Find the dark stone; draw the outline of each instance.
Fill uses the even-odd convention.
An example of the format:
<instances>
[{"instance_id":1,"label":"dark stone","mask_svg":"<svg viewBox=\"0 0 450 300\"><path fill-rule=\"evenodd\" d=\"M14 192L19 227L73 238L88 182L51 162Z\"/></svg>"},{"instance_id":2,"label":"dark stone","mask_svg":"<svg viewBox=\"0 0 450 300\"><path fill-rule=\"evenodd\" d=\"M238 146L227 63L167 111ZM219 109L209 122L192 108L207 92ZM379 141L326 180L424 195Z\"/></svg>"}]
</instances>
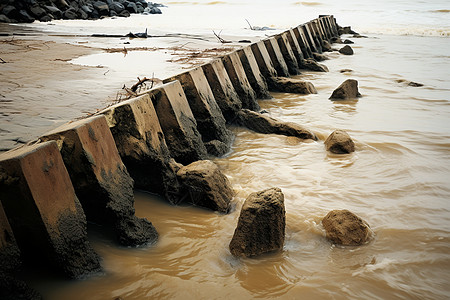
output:
<instances>
[{"instance_id":1,"label":"dark stone","mask_svg":"<svg viewBox=\"0 0 450 300\"><path fill-rule=\"evenodd\" d=\"M268 79L268 83L271 91L302 94L317 94L317 91L312 83L296 79L289 78L283 77L272 77Z\"/></svg>"},{"instance_id":2,"label":"dark stone","mask_svg":"<svg viewBox=\"0 0 450 300\"><path fill-rule=\"evenodd\" d=\"M320 53L313 52L313 56L316 61L321 61L328 60L328 57L323 54L318 54Z\"/></svg>"},{"instance_id":3,"label":"dark stone","mask_svg":"<svg viewBox=\"0 0 450 300\"><path fill-rule=\"evenodd\" d=\"M53 20L53 19L50 15L46 15L42 17L42 19L41 17L39 21L44 22L49 22Z\"/></svg>"},{"instance_id":4,"label":"dark stone","mask_svg":"<svg viewBox=\"0 0 450 300\"><path fill-rule=\"evenodd\" d=\"M349 73L354 71L350 69L349 69L342 69L341 68L340 73Z\"/></svg>"},{"instance_id":5,"label":"dark stone","mask_svg":"<svg viewBox=\"0 0 450 300\"><path fill-rule=\"evenodd\" d=\"M343 42L343 44L354 44L354 42L348 39L345 39Z\"/></svg>"},{"instance_id":6,"label":"dark stone","mask_svg":"<svg viewBox=\"0 0 450 300\"><path fill-rule=\"evenodd\" d=\"M86 14L91 15L93 13L94 9L93 5L91 4L87 5L83 5L80 7L82 11L83 10Z\"/></svg>"},{"instance_id":7,"label":"dark stone","mask_svg":"<svg viewBox=\"0 0 450 300\"><path fill-rule=\"evenodd\" d=\"M227 178L212 161L206 160L197 161L181 168L177 173L177 175L185 191L189 196L190 201L195 205L207 208L224 213L228 213L230 209L230 202L234 195L234 192L228 179Z\"/></svg>"},{"instance_id":8,"label":"dark stone","mask_svg":"<svg viewBox=\"0 0 450 300\"><path fill-rule=\"evenodd\" d=\"M19 11L15 7L11 5L8 5L3 8L2 13L9 18L13 18L17 20Z\"/></svg>"},{"instance_id":9,"label":"dark stone","mask_svg":"<svg viewBox=\"0 0 450 300\"><path fill-rule=\"evenodd\" d=\"M30 23L34 22L35 20L36 19L31 16L30 16L26 10L20 10L18 14L19 19L21 22Z\"/></svg>"},{"instance_id":10,"label":"dark stone","mask_svg":"<svg viewBox=\"0 0 450 300\"><path fill-rule=\"evenodd\" d=\"M314 71L323 72L328 72L328 68L324 65L317 63L314 59L310 58L303 60L301 67L303 67L302 68Z\"/></svg>"},{"instance_id":11,"label":"dark stone","mask_svg":"<svg viewBox=\"0 0 450 300\"><path fill-rule=\"evenodd\" d=\"M371 240L373 233L368 224L363 220L348 210L334 210L330 212L323 218L322 223L326 232L326 237L334 243L339 245L350 246L357 246L365 244Z\"/></svg>"},{"instance_id":12,"label":"dark stone","mask_svg":"<svg viewBox=\"0 0 450 300\"><path fill-rule=\"evenodd\" d=\"M415 82L410 82L409 81L408 86L416 87L420 87L424 86L424 84Z\"/></svg>"},{"instance_id":13,"label":"dark stone","mask_svg":"<svg viewBox=\"0 0 450 300\"><path fill-rule=\"evenodd\" d=\"M150 10L150 14L162 14L162 11L157 7L152 7Z\"/></svg>"},{"instance_id":14,"label":"dark stone","mask_svg":"<svg viewBox=\"0 0 450 300\"><path fill-rule=\"evenodd\" d=\"M331 134L329 136L325 142L326 150L336 154L346 154L351 153L355 151L355 145L348 133L342 130L336 130Z\"/></svg>"},{"instance_id":15,"label":"dark stone","mask_svg":"<svg viewBox=\"0 0 450 300\"><path fill-rule=\"evenodd\" d=\"M218 140L214 140L204 143L205 147L206 147L207 151L210 155L218 156L218 157L222 156L228 152L230 151L230 149L229 145L225 144L225 143Z\"/></svg>"},{"instance_id":16,"label":"dark stone","mask_svg":"<svg viewBox=\"0 0 450 300\"><path fill-rule=\"evenodd\" d=\"M100 1L95 1L97 2L93 2L93 6L98 12L100 16L108 16L109 14L109 9L108 5L104 2Z\"/></svg>"},{"instance_id":17,"label":"dark stone","mask_svg":"<svg viewBox=\"0 0 450 300\"><path fill-rule=\"evenodd\" d=\"M259 192L250 194L243 204L236 229L229 245L229 248L232 255L240 257L252 257L269 252L282 250L285 238L285 217L284 196L282 192L279 188L272 188Z\"/></svg>"},{"instance_id":18,"label":"dark stone","mask_svg":"<svg viewBox=\"0 0 450 300\"><path fill-rule=\"evenodd\" d=\"M344 27L340 27L339 25L338 29L338 33L339 35L348 34L359 34L357 33L356 32L352 30L350 26Z\"/></svg>"},{"instance_id":19,"label":"dark stone","mask_svg":"<svg viewBox=\"0 0 450 300\"><path fill-rule=\"evenodd\" d=\"M63 18L66 19L72 20L74 19L78 19L79 15L76 9L72 7L68 9L63 13Z\"/></svg>"},{"instance_id":20,"label":"dark stone","mask_svg":"<svg viewBox=\"0 0 450 300\"><path fill-rule=\"evenodd\" d=\"M239 124L257 132L267 134L277 134L297 137L303 139L310 139L317 140L317 137L310 131L295 123L289 122L282 122L275 119L271 117L266 114L262 114L246 109L242 109L238 114L238 122Z\"/></svg>"},{"instance_id":21,"label":"dark stone","mask_svg":"<svg viewBox=\"0 0 450 300\"><path fill-rule=\"evenodd\" d=\"M354 99L361 96L361 95L358 90L358 81L357 81L353 79L349 79L345 81L338 87L338 88L334 90L330 98L330 99L335 100L339 100L339 99L343 100L348 99Z\"/></svg>"},{"instance_id":22,"label":"dark stone","mask_svg":"<svg viewBox=\"0 0 450 300\"><path fill-rule=\"evenodd\" d=\"M139 13L143 13L144 12L144 8L139 1L138 3L136 3L137 8L137 12Z\"/></svg>"},{"instance_id":23,"label":"dark stone","mask_svg":"<svg viewBox=\"0 0 450 300\"><path fill-rule=\"evenodd\" d=\"M138 10L136 4L132 2L128 1L124 3L125 9L129 11L131 13L138 13Z\"/></svg>"},{"instance_id":24,"label":"dark stone","mask_svg":"<svg viewBox=\"0 0 450 300\"><path fill-rule=\"evenodd\" d=\"M6 16L2 14L0 14L0 22L5 23L11 23L11 20Z\"/></svg>"},{"instance_id":25,"label":"dark stone","mask_svg":"<svg viewBox=\"0 0 450 300\"><path fill-rule=\"evenodd\" d=\"M346 55L353 55L354 53L353 49L348 45L345 46L339 50L339 53Z\"/></svg>"},{"instance_id":26,"label":"dark stone","mask_svg":"<svg viewBox=\"0 0 450 300\"><path fill-rule=\"evenodd\" d=\"M120 17L130 17L130 12L128 10L124 10L122 11L117 15Z\"/></svg>"},{"instance_id":27,"label":"dark stone","mask_svg":"<svg viewBox=\"0 0 450 300\"><path fill-rule=\"evenodd\" d=\"M61 19L63 14L61 10L54 6L45 6L46 11L52 15L55 19Z\"/></svg>"},{"instance_id":28,"label":"dark stone","mask_svg":"<svg viewBox=\"0 0 450 300\"><path fill-rule=\"evenodd\" d=\"M31 6L28 8L30 13L35 17L38 19L39 19L46 15L46 11L38 5L36 4L32 6Z\"/></svg>"},{"instance_id":29,"label":"dark stone","mask_svg":"<svg viewBox=\"0 0 450 300\"><path fill-rule=\"evenodd\" d=\"M327 52L332 51L332 48L329 42L325 40L323 41L322 42L322 50L323 52Z\"/></svg>"},{"instance_id":30,"label":"dark stone","mask_svg":"<svg viewBox=\"0 0 450 300\"><path fill-rule=\"evenodd\" d=\"M118 14L124 10L125 10L125 9L124 5L118 2L111 2L113 3L109 5L110 12L111 11L113 11L117 13Z\"/></svg>"}]
</instances>

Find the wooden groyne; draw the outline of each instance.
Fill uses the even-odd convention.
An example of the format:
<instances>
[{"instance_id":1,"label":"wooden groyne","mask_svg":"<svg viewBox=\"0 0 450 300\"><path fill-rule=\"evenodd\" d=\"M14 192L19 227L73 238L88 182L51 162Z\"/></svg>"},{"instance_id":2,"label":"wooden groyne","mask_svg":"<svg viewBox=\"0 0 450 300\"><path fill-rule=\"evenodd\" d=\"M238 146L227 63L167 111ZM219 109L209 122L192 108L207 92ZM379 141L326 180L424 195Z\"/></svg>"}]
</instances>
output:
<instances>
[{"instance_id":1,"label":"wooden groyne","mask_svg":"<svg viewBox=\"0 0 450 300\"><path fill-rule=\"evenodd\" d=\"M183 165L228 153L234 137L226 125L239 124L240 112L251 110L260 116L257 99L270 98L269 90L278 91L288 85L305 85L301 81L289 78L304 69L326 72L326 67L316 62L313 53L321 53L324 44L329 43L338 36L338 27L333 16L321 16L316 19L218 58L204 65L164 80L164 84L145 92L137 97L109 107L92 117L67 124L43 135L39 140L0 155L0 261L10 261L14 266L5 269L14 269L18 261L40 260L70 277L81 277L100 270L100 260L89 244L86 231L87 221L110 226L121 244L128 246L152 244L157 240L158 234L150 221L135 217L133 187L158 194L174 204L190 199L176 174ZM276 123L282 132L288 132L288 124ZM267 123L265 117L254 117Z\"/></svg>"}]
</instances>

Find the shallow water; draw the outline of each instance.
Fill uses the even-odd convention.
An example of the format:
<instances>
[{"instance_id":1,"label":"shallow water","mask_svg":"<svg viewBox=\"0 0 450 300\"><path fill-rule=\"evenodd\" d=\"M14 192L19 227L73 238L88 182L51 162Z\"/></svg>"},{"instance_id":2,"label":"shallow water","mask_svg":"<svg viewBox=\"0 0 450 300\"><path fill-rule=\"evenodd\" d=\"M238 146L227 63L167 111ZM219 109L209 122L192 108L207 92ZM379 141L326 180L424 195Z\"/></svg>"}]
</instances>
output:
<instances>
[{"instance_id":1,"label":"shallow water","mask_svg":"<svg viewBox=\"0 0 450 300\"><path fill-rule=\"evenodd\" d=\"M34 285L48 299L113 299L120 296L124 299L249 299L253 298L314 299L448 299L450 274L450 124L450 88L445 76L450 67L446 48L442 47L443 39L438 37L390 36L385 35L355 40L355 56L329 55L333 58L325 62L331 71L327 73L305 72L297 77L312 81L319 94L304 96L272 92L273 99L260 101L260 105L276 118L299 123L315 132L321 140L305 142L291 137L258 134L242 128L233 128L236 138L230 155L214 160L229 178L237 194L235 200L236 208L230 215L221 215L197 208L185 206L173 207L157 197L136 191L136 213L152 221L161 235L156 246L140 249L119 248L97 233L90 235L95 247L104 260L105 274L82 282L34 281ZM273 186L280 187L285 195L287 224L285 245L282 252L265 255L256 259L237 259L231 256L228 248L242 204L248 194ZM367 245L359 247L335 247L324 238L321 220L331 209L349 209L368 221L375 233L375 239ZM335 128L346 130L356 142L356 152L348 155L336 155L325 152L323 141ZM347 78L357 79L362 97L356 100L332 102L328 98L334 89ZM423 87L412 87L396 81L401 79L423 83ZM354 72L340 73L340 69L350 69Z\"/></svg>"},{"instance_id":2,"label":"shallow water","mask_svg":"<svg viewBox=\"0 0 450 300\"><path fill-rule=\"evenodd\" d=\"M177 29L197 9L208 15L185 25L187 30L203 36L206 45L215 39L209 36L211 28L220 29L227 25L224 34L240 36L248 33L241 18L246 17L256 26L290 27L314 18L320 13L334 13L340 24L352 25L354 29L368 35L367 39L354 39L354 56L343 56L336 53L327 54L331 59L324 62L330 69L329 73L305 72L298 77L312 82L318 91L316 95L303 96L273 92L274 99L260 101L261 107L277 118L298 123L315 132L321 140L305 142L283 136L258 134L241 128L232 128L237 137L228 156L214 160L230 180L237 194L234 200L236 207L228 216L189 206L171 206L159 197L136 191L136 214L152 221L160 234L160 241L152 247L133 249L118 247L107 238L91 230L90 236L95 248L103 258L104 274L83 281L69 282L43 276L31 276L30 283L48 299L188 299L262 298L305 299L448 299L450 295L450 130L449 38L448 3L444 1L415 2L403 1L386 1L378 2L360 1L357 6L349 0L336 3L329 1L284 1L268 7L268 1L261 1L257 9L250 1L197 1L197 6L184 3L166 2L169 6L153 25L155 32L165 32ZM235 259L228 250L242 203L249 194L272 186L280 187L285 195L287 224L284 251L252 259ZM367 245L359 247L336 247L325 239L320 221L331 209L349 209L368 221L375 233L375 239ZM67 22L55 25L57 31L72 32L83 24L82 31L89 32L108 29L113 33L119 30L137 30L145 26L144 18L139 17L120 20L120 28L111 25L118 20L87 23ZM345 129L356 142L356 152L349 155L333 155L325 151L323 141L336 128ZM348 101L329 101L328 96L347 78L358 79L361 98ZM139 67L129 64L129 71L118 62L110 66L117 82L129 76L135 76ZM408 81L423 83L423 87L407 86ZM227 17L234 7L239 14L234 18ZM163 15L178 16L178 23ZM272 9L273 19L262 13ZM285 18L280 18L281 11L286 12ZM172 72L169 66L161 72ZM341 73L342 68L354 71ZM38 30L45 25L34 24ZM114 41L103 41L111 46ZM267 33L257 32L253 37ZM387 32L398 35L380 35Z\"/></svg>"}]
</instances>

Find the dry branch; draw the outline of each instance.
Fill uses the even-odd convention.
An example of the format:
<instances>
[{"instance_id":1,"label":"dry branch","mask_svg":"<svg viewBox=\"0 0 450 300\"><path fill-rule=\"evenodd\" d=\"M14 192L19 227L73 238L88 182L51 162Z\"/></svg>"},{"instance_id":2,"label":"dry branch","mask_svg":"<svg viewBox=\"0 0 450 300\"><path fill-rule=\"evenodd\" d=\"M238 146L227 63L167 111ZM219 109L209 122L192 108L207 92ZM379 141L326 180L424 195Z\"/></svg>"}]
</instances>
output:
<instances>
[{"instance_id":1,"label":"dry branch","mask_svg":"<svg viewBox=\"0 0 450 300\"><path fill-rule=\"evenodd\" d=\"M213 31L214 35L216 36L221 43L233 43L230 41L224 40L224 39L220 37L221 32L220 30L219 34L216 34L214 30Z\"/></svg>"}]
</instances>

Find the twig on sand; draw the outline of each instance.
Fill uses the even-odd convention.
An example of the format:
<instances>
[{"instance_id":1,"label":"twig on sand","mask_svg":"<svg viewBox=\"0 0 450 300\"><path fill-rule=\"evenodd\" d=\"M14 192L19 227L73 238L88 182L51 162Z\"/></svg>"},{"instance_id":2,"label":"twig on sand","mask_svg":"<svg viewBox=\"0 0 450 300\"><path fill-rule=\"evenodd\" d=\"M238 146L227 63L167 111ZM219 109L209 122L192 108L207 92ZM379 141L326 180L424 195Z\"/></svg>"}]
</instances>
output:
<instances>
[{"instance_id":1,"label":"twig on sand","mask_svg":"<svg viewBox=\"0 0 450 300\"><path fill-rule=\"evenodd\" d=\"M0 63L5 64L3 63L8 63L1 58L0 59Z\"/></svg>"},{"instance_id":2,"label":"twig on sand","mask_svg":"<svg viewBox=\"0 0 450 300\"><path fill-rule=\"evenodd\" d=\"M214 35L217 37L220 42L224 44L225 43L233 43L230 41L224 40L224 39L220 37L220 35L222 31L222 30L218 33L220 34L216 34L214 30L213 31Z\"/></svg>"},{"instance_id":3,"label":"twig on sand","mask_svg":"<svg viewBox=\"0 0 450 300\"><path fill-rule=\"evenodd\" d=\"M137 76L138 82L131 87L131 91L135 93L138 89L139 88L147 81L150 81L151 80L153 84L153 80L146 77L145 77L142 79L141 79L138 77Z\"/></svg>"}]
</instances>

